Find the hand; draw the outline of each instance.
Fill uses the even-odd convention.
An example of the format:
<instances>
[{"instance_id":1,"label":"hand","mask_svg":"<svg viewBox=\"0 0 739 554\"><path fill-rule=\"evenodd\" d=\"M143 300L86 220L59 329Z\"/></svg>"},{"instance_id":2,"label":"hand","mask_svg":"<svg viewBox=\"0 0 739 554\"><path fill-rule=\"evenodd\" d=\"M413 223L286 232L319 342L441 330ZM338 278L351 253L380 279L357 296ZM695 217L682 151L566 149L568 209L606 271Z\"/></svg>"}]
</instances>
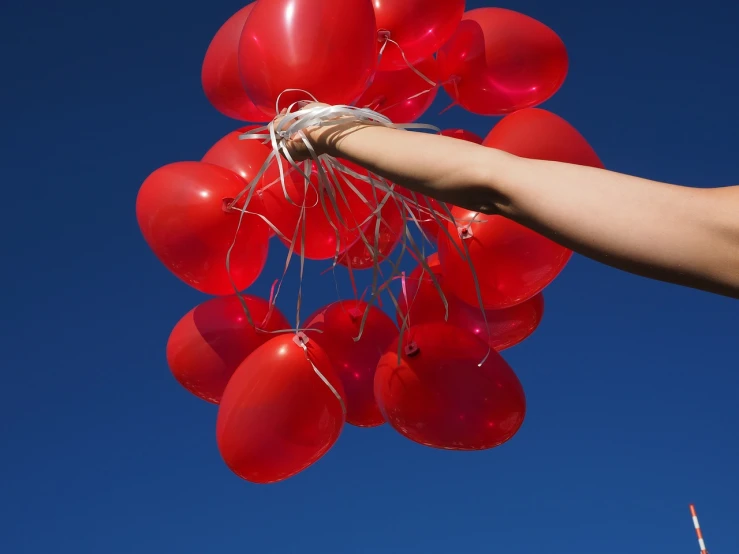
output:
<instances>
[{"instance_id":1,"label":"hand","mask_svg":"<svg viewBox=\"0 0 739 554\"><path fill-rule=\"evenodd\" d=\"M300 162L311 158L311 153L300 134L294 134L283 142L289 154L295 162ZM303 133L317 155L323 154L320 138L326 128L315 126L304 129ZM276 128L282 120L290 116L285 109L273 120ZM300 109L307 109L321 107L327 107L329 105L317 102L313 102Z\"/></svg>"},{"instance_id":2,"label":"hand","mask_svg":"<svg viewBox=\"0 0 739 554\"><path fill-rule=\"evenodd\" d=\"M319 125L307 128L302 131L316 155L329 154L337 157L340 149L340 141L349 134L361 128L374 125L373 123L360 121L349 115L340 115L324 121ZM311 152L302 137L297 134L283 141L288 152L296 163L311 158ZM301 109L320 108L330 107L326 104L316 102L306 105ZM280 114L275 120L276 125L285 118L290 118L291 114L284 113ZM329 120L332 124L326 124Z\"/></svg>"}]
</instances>

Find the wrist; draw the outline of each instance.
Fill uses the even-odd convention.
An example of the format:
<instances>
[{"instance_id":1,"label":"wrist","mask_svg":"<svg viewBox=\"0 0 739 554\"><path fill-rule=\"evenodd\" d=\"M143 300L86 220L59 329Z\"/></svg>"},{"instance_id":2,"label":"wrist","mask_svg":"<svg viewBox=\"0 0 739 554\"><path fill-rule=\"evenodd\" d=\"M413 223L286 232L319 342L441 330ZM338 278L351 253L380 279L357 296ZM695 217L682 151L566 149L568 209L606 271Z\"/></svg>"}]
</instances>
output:
<instances>
[{"instance_id":1,"label":"wrist","mask_svg":"<svg viewBox=\"0 0 739 554\"><path fill-rule=\"evenodd\" d=\"M307 131L308 137L312 144L318 155L325 154L337 157L341 157L342 148L344 140L347 136L363 128L375 126L373 124L355 120L350 118L343 122L333 122L329 124L315 127Z\"/></svg>"},{"instance_id":2,"label":"wrist","mask_svg":"<svg viewBox=\"0 0 739 554\"><path fill-rule=\"evenodd\" d=\"M327 133L331 128L324 126L317 126L305 130L305 134L313 147L317 155L328 154L334 155L329 152L329 142L327 139Z\"/></svg>"}]
</instances>

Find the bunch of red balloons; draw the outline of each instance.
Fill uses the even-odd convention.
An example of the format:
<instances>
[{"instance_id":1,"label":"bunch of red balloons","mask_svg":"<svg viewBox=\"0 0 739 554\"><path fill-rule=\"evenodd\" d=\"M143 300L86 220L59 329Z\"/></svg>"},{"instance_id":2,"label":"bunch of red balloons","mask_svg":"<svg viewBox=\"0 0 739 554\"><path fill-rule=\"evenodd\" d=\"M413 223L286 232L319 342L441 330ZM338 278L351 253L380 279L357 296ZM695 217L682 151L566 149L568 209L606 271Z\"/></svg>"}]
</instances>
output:
<instances>
[{"instance_id":1,"label":"bunch of red balloons","mask_svg":"<svg viewBox=\"0 0 739 554\"><path fill-rule=\"evenodd\" d=\"M219 450L228 467L244 479L262 484L283 480L310 466L334 445L345 423L370 428L387 422L405 437L424 445L453 450L477 450L495 447L509 440L523 424L526 404L522 384L499 352L529 338L543 318L543 292L570 259L571 251L528 229L499 216L486 216L439 203L397 187L390 201L366 178L368 171L340 160L349 169L330 191L322 186L324 167L315 161L302 171L278 168L272 147L261 141L239 139L295 102L308 100L370 108L400 125L418 120L442 89L461 107L476 114L505 116L484 139L459 128L441 134L527 157L601 167L600 160L582 136L562 118L536 107L554 94L565 80L568 64L564 43L549 27L523 14L495 7L465 11L464 0L256 0L238 11L216 32L203 61L202 82L207 98L225 116L251 123L224 136L198 161L172 163L153 172L141 186L136 207L139 226L152 251L171 272L198 291L214 296L187 313L176 325L167 343L167 360L176 379L195 396L219 405L216 434ZM416 257L417 269L391 278L400 285L393 319L371 301L345 300L320 308L295 330L272 301L244 293L263 272L272 235L294 253L312 260L332 260L353 270L372 269L393 255L412 220L438 247L438 255Z\"/></svg>"}]
</instances>

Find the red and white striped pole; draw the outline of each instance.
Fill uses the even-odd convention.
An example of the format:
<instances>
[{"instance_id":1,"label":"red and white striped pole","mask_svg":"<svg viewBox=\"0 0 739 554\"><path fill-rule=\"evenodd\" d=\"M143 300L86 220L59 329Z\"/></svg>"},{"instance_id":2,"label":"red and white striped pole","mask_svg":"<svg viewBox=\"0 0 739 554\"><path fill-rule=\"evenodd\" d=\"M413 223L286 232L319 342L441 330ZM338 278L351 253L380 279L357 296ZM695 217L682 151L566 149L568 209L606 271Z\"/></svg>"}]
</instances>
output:
<instances>
[{"instance_id":1,"label":"red and white striped pole","mask_svg":"<svg viewBox=\"0 0 739 554\"><path fill-rule=\"evenodd\" d=\"M690 504L690 509L700 548L701 550L701 554L708 554L702 534L697 515L694 505Z\"/></svg>"}]
</instances>

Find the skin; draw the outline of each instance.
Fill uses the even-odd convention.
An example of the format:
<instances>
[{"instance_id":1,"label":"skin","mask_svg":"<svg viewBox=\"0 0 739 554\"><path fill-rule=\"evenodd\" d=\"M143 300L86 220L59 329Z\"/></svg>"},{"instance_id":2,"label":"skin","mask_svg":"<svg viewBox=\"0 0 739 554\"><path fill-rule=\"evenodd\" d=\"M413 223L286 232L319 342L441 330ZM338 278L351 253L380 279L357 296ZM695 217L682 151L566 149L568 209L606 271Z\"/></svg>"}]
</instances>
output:
<instances>
[{"instance_id":1,"label":"skin","mask_svg":"<svg viewBox=\"0 0 739 554\"><path fill-rule=\"evenodd\" d=\"M451 204L486 214L501 215L530 228L560 244L590 258L619 269L650 278L703 290L739 299L739 186L701 189L662 183L605 170L563 163L520 158L501 151L444 136L404 131L348 119L342 123L308 129L304 133L317 153L346 159L408 189ZM285 143L295 161L309 158L309 153L302 140L296 137Z\"/></svg>"}]
</instances>

